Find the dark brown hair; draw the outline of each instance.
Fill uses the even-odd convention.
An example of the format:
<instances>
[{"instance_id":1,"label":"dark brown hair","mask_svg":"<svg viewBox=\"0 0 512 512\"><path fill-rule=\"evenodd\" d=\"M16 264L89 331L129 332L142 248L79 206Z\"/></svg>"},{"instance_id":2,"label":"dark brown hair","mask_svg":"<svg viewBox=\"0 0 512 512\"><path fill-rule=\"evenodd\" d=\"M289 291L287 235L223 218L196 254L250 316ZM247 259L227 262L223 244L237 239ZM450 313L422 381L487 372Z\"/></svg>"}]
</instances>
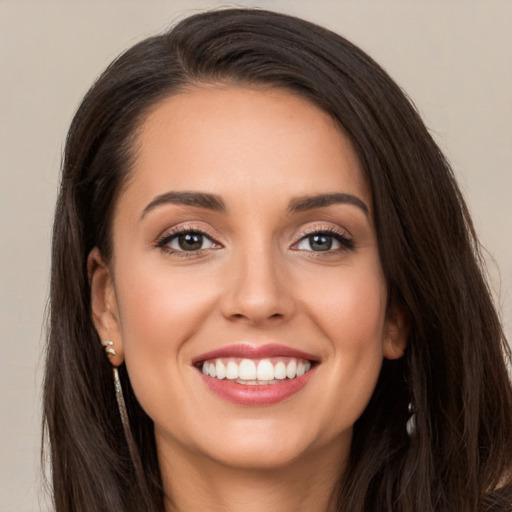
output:
<instances>
[{"instance_id":1,"label":"dark brown hair","mask_svg":"<svg viewBox=\"0 0 512 512\"><path fill-rule=\"evenodd\" d=\"M165 97L196 83L228 83L285 88L304 96L336 119L351 139L372 187L380 255L389 290L389 302L406 310L411 327L406 356L399 361L385 361L372 400L356 424L348 471L340 479L338 510L356 512L510 511L512 502L512 391L505 364L510 354L483 275L479 248L468 211L448 164L404 93L369 56L340 36L306 21L262 10L231 9L198 14L184 20L167 33L141 41L113 62L88 92L74 118L68 136L54 226L47 364L44 392L45 430L50 440L54 498L57 512L124 511L163 511L163 496L151 420L137 403L124 367L120 371L137 452L141 456L142 476L131 457L116 404L111 373L91 319L90 291L86 271L86 258L95 245L109 259L112 209L131 168L136 131L148 111ZM413 413L415 428L405 428Z\"/></svg>"}]
</instances>

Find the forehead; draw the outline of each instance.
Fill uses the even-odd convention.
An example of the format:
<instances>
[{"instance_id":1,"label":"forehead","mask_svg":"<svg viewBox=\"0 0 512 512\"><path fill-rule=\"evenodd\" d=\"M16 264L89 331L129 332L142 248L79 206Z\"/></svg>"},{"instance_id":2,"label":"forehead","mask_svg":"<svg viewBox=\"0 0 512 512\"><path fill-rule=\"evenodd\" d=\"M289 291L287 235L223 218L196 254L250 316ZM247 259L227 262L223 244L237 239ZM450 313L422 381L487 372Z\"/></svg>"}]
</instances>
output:
<instances>
[{"instance_id":1,"label":"forehead","mask_svg":"<svg viewBox=\"0 0 512 512\"><path fill-rule=\"evenodd\" d=\"M223 194L243 194L244 189L254 194L263 190L270 198L271 192L278 191L292 196L335 191L358 194L370 207L371 194L358 159L350 141L332 117L307 100L289 91L281 89L259 89L240 87L205 86L191 88L160 101L145 118L138 131L134 164L128 189L147 200L168 190L197 190Z\"/></svg>"}]
</instances>

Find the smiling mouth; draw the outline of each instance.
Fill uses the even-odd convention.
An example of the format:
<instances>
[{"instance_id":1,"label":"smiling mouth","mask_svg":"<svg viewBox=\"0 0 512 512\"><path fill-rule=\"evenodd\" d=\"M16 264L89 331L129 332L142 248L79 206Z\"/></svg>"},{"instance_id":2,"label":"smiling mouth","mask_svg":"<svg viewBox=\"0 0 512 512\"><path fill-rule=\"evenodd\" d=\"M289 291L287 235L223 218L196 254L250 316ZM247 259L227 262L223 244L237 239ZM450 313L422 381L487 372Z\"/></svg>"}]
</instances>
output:
<instances>
[{"instance_id":1,"label":"smiling mouth","mask_svg":"<svg viewBox=\"0 0 512 512\"><path fill-rule=\"evenodd\" d=\"M240 343L223 347L198 356L192 362L207 388L216 395L223 399L235 404L245 406L269 406L291 398L308 384L321 362L317 357L291 347L277 344L257 345L249 343Z\"/></svg>"},{"instance_id":2,"label":"smiling mouth","mask_svg":"<svg viewBox=\"0 0 512 512\"><path fill-rule=\"evenodd\" d=\"M224 380L243 385L262 385L277 384L296 379L309 371L312 367L312 362L306 359L294 357L279 357L256 359L229 357L231 358L216 358L203 361L198 363L197 366L201 370L204 375L220 380Z\"/></svg>"}]
</instances>

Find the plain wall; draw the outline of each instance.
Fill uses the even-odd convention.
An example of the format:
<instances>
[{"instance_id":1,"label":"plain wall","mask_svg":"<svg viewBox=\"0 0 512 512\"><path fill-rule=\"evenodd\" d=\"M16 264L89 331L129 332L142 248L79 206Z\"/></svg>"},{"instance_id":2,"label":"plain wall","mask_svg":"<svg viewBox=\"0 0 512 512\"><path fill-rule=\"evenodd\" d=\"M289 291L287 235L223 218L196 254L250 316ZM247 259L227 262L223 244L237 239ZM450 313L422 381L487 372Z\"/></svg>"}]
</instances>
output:
<instances>
[{"instance_id":1,"label":"plain wall","mask_svg":"<svg viewBox=\"0 0 512 512\"><path fill-rule=\"evenodd\" d=\"M39 465L41 384L43 363L44 313L48 287L51 223L58 182L60 161L67 128L81 98L96 77L119 52L148 35L159 32L186 15L211 6L260 6L295 14L324 25L348 37L381 63L413 99L432 133L452 163L473 214L478 233L488 252L493 285L509 338L512 332L512 209L509 202L512 189L512 2L505 0L435 0L287 1L283 0L229 3L208 1L54 1L0 0L0 349L0 512L48 510L41 490Z\"/></svg>"}]
</instances>

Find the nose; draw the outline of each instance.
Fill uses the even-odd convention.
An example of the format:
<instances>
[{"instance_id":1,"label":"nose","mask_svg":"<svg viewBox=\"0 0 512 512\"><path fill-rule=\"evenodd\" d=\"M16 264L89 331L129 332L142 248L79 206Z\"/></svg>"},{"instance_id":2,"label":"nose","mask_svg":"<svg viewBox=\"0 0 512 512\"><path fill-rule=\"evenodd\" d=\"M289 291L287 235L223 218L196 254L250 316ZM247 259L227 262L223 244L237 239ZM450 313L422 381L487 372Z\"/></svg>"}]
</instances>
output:
<instances>
[{"instance_id":1,"label":"nose","mask_svg":"<svg viewBox=\"0 0 512 512\"><path fill-rule=\"evenodd\" d=\"M281 256L265 249L258 251L241 254L231 262L224 281L224 291L221 303L222 314L231 321L241 321L255 326L269 323L273 324L285 321L291 317L295 309L295 305L291 288L292 283L287 277Z\"/></svg>"}]
</instances>

